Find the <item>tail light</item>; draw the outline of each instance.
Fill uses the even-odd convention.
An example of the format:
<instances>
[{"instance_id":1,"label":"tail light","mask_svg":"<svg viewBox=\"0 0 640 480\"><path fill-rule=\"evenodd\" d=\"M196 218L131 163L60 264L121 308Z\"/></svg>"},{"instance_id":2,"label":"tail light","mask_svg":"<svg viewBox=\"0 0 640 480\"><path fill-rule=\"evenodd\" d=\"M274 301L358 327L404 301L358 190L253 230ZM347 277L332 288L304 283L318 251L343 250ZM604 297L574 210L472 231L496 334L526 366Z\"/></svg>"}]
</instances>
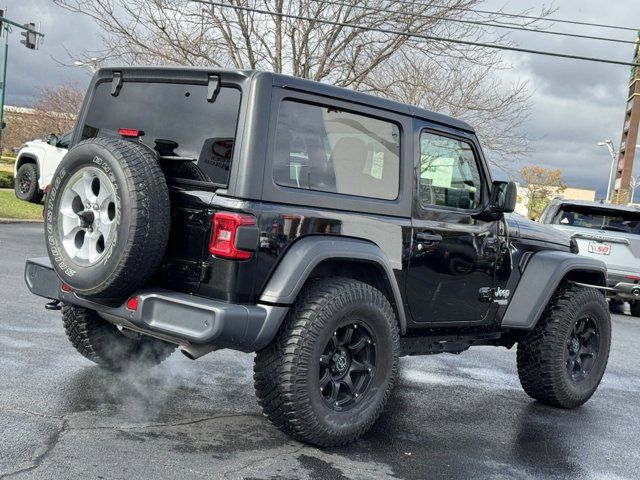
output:
<instances>
[{"instance_id":1,"label":"tail light","mask_svg":"<svg viewBox=\"0 0 640 480\"><path fill-rule=\"evenodd\" d=\"M134 297L129 298L126 304L126 308L129 310L133 311L137 310L138 304L138 297L136 296L132 296Z\"/></svg>"},{"instance_id":2,"label":"tail light","mask_svg":"<svg viewBox=\"0 0 640 480\"><path fill-rule=\"evenodd\" d=\"M120 128L118 131L119 135L123 137L138 138L138 137L143 135L143 132L140 131L136 129L126 128Z\"/></svg>"},{"instance_id":3,"label":"tail light","mask_svg":"<svg viewBox=\"0 0 640 480\"><path fill-rule=\"evenodd\" d=\"M243 214L222 212L218 212L212 216L212 229L211 240L209 246L209 252L217 257L230 259L245 260L251 257L252 252L247 250L241 250L236 247L236 240L239 229L244 226L252 226L256 224L256 220L254 216Z\"/></svg>"}]
</instances>

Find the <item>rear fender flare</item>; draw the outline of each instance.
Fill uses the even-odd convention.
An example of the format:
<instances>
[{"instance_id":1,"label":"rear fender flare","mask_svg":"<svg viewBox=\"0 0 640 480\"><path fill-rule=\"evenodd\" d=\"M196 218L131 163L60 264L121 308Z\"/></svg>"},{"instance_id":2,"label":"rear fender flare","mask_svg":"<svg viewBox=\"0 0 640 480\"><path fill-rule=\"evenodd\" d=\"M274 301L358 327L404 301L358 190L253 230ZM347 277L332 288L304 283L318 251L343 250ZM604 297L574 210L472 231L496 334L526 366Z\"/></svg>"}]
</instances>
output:
<instances>
[{"instance_id":1,"label":"rear fender flare","mask_svg":"<svg viewBox=\"0 0 640 480\"><path fill-rule=\"evenodd\" d=\"M363 240L348 238L312 236L300 239L289 248L271 276L260 297L260 303L284 305L291 305L315 268L323 261L342 259L348 261L367 262L375 264L381 268L384 274L388 289L392 294L400 330L403 334L408 326L401 293L389 260L380 247L372 243Z\"/></svg>"},{"instance_id":2,"label":"rear fender flare","mask_svg":"<svg viewBox=\"0 0 640 480\"><path fill-rule=\"evenodd\" d=\"M606 286L606 264L599 260L562 251L541 251L534 254L527 263L510 302L502 319L502 327L511 329L530 330L534 328L555 291L562 282L567 279L596 286Z\"/></svg>"}]
</instances>

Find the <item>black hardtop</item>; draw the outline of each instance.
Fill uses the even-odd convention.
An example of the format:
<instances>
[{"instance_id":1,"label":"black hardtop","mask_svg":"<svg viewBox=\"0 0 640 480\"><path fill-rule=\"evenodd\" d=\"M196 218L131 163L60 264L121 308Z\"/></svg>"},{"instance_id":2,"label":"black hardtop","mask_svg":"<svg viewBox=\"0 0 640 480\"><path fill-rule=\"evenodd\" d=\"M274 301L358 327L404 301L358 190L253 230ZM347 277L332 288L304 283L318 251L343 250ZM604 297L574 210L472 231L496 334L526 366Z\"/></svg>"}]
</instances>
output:
<instances>
[{"instance_id":1,"label":"black hardtop","mask_svg":"<svg viewBox=\"0 0 640 480\"><path fill-rule=\"evenodd\" d=\"M143 81L151 77L156 81L162 81L182 83L203 82L211 75L220 75L222 81L239 82L254 80L265 77L270 77L272 85L283 88L312 93L365 105L401 114L420 118L432 122L473 133L474 129L467 122L421 108L382 98L377 96L319 82L282 74L256 70L237 70L196 67L170 66L138 66L118 67L111 67L101 68L94 76L93 82L112 78L114 72L122 72L123 81Z\"/></svg>"}]
</instances>

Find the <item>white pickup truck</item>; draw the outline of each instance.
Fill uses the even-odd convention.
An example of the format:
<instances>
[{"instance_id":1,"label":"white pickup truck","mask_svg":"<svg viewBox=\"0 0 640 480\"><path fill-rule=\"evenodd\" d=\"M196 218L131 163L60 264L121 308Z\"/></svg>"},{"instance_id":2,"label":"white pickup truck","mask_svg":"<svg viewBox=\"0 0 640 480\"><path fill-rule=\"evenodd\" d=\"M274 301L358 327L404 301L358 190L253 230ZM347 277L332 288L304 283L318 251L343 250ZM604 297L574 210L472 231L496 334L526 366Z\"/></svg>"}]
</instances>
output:
<instances>
[{"instance_id":1,"label":"white pickup truck","mask_svg":"<svg viewBox=\"0 0 640 480\"><path fill-rule=\"evenodd\" d=\"M59 163L67 152L73 131L68 131L59 138L53 134L49 135L47 141L37 140L26 142L19 152L14 166L15 194L17 198L34 203L39 203Z\"/></svg>"}]
</instances>

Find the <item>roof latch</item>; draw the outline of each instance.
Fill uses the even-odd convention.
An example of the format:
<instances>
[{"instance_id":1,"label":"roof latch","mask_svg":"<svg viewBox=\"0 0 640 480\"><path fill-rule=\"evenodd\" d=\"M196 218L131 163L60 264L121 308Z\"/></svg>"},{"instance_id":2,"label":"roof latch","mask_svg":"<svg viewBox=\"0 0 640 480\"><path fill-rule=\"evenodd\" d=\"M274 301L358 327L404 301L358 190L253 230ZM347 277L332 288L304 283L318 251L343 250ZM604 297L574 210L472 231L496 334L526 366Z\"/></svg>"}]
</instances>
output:
<instances>
[{"instance_id":1,"label":"roof latch","mask_svg":"<svg viewBox=\"0 0 640 480\"><path fill-rule=\"evenodd\" d=\"M119 93L122 87L122 72L114 72L113 75L111 91L111 95L115 97L118 96Z\"/></svg>"},{"instance_id":2,"label":"roof latch","mask_svg":"<svg viewBox=\"0 0 640 480\"><path fill-rule=\"evenodd\" d=\"M218 75L209 75L208 80L207 97L207 101L211 103L215 101L220 89L220 79Z\"/></svg>"}]
</instances>

